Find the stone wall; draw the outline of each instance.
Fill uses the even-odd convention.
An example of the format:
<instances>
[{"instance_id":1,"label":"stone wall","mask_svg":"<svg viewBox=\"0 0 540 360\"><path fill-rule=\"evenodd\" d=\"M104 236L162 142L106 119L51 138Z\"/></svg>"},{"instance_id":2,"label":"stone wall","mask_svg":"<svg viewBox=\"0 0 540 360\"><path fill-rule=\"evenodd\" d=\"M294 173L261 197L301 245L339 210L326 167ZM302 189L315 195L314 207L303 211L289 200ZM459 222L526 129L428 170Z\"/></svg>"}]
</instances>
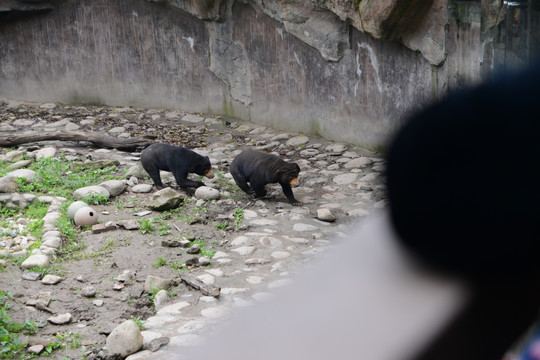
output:
<instances>
[{"instance_id":1,"label":"stone wall","mask_svg":"<svg viewBox=\"0 0 540 360\"><path fill-rule=\"evenodd\" d=\"M478 64L466 64L453 55L446 62L446 37L431 56L403 44L414 39L414 31L402 39L384 40L362 32L332 11L309 16L301 21L302 12L272 12L268 6L260 8L261 1L205 0L205 11L201 12L197 1L94 0L66 0L54 10L35 16L0 22L0 97L38 101L165 107L234 117L277 128L318 134L333 139L373 147L384 145L386 139L400 124L405 115L444 95L452 83L459 84L460 71L473 82L478 78ZM438 21L446 22L446 1L434 0L429 5L438 8ZM463 48L460 54L466 54L471 45L455 39L450 45ZM313 44L311 33L326 34L331 41L326 41L323 35ZM299 1L275 1L283 7ZM472 24L472 30L461 27L474 35L477 26Z\"/></svg>"}]
</instances>

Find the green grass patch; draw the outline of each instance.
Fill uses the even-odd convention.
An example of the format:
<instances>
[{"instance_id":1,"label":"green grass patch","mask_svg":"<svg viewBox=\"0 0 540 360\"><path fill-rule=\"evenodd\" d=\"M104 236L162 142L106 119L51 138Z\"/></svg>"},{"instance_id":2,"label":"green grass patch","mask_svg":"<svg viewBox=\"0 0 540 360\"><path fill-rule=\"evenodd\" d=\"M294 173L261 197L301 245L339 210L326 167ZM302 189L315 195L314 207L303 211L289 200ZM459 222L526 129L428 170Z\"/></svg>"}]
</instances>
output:
<instances>
[{"instance_id":1,"label":"green grass patch","mask_svg":"<svg viewBox=\"0 0 540 360\"><path fill-rule=\"evenodd\" d=\"M162 267L167 265L167 260L159 256L155 263L152 264L153 269L154 268L157 268Z\"/></svg>"},{"instance_id":2,"label":"green grass patch","mask_svg":"<svg viewBox=\"0 0 540 360\"><path fill-rule=\"evenodd\" d=\"M218 251L214 249L207 249L207 245L203 240L197 239L192 242L190 246L193 246L194 244L198 244L200 248L200 254L204 256L209 256L207 257L212 258L215 254Z\"/></svg>"},{"instance_id":3,"label":"green grass patch","mask_svg":"<svg viewBox=\"0 0 540 360\"><path fill-rule=\"evenodd\" d=\"M147 219L138 219L139 224L140 222L140 227L139 231L141 234L145 234L153 232L155 230L155 226L153 224L153 219L151 218Z\"/></svg>"},{"instance_id":4,"label":"green grass patch","mask_svg":"<svg viewBox=\"0 0 540 360\"><path fill-rule=\"evenodd\" d=\"M24 349L28 345L19 338L20 333L27 335L31 335L37 333L38 324L30 320L28 320L23 323L12 322L8 313L9 309L8 301L10 297L9 293L0 290L0 359L21 359L25 357L26 353Z\"/></svg>"}]
</instances>

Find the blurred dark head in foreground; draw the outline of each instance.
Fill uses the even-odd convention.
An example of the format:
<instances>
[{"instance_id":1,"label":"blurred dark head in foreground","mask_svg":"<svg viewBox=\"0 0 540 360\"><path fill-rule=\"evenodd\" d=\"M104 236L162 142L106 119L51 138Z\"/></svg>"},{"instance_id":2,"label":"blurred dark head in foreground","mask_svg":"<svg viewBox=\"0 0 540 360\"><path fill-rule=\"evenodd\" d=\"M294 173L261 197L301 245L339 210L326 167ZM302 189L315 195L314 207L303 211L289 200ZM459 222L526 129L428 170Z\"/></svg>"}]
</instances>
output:
<instances>
[{"instance_id":1,"label":"blurred dark head in foreground","mask_svg":"<svg viewBox=\"0 0 540 360\"><path fill-rule=\"evenodd\" d=\"M391 216L394 227L408 249L427 263L453 273L459 273L468 277L537 276L540 272L540 63L533 70L505 75L487 84L457 93L411 118L397 135L389 150L387 184L391 206Z\"/></svg>"},{"instance_id":2,"label":"blurred dark head in foreground","mask_svg":"<svg viewBox=\"0 0 540 360\"><path fill-rule=\"evenodd\" d=\"M538 317L540 299L540 63L527 71L519 73L508 73L495 80L472 89L461 91L413 116L398 133L389 149L387 181L390 203L391 222L405 248L417 259L435 269L459 276L471 285L471 298L465 308L415 360L448 359L501 359L503 355Z\"/></svg>"}]
</instances>

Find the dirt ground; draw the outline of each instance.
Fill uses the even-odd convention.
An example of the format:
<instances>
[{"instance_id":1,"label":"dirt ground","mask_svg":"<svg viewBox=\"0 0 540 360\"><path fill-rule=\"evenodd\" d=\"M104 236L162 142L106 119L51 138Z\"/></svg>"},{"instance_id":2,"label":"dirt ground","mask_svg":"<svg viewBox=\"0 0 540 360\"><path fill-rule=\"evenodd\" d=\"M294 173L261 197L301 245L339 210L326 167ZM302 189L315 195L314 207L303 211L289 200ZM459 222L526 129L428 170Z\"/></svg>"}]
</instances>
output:
<instances>
[{"instance_id":1,"label":"dirt ground","mask_svg":"<svg viewBox=\"0 0 540 360\"><path fill-rule=\"evenodd\" d=\"M130 219L153 219L155 230L145 233L139 230L116 229L96 234L90 230L80 229L77 239L87 245L77 258L70 256L58 256L49 270L51 274L63 276L63 281L55 285L45 285L38 281L22 280L22 269L11 263L0 274L0 288L12 294L10 314L13 321L22 322L32 320L41 324L38 333L22 340L34 344L58 341L57 335L73 334L66 337L67 346L52 353L49 358L65 359L79 359L98 353L104 346L107 335L118 325L127 319L146 319L156 313L148 293L144 292L144 283L148 275L176 279L185 271L197 275L216 266L214 259L205 269L189 265L191 260L200 258L202 254L188 254L186 248L166 246L176 241L197 239L206 245L206 250L230 251L232 239L252 231L248 221L244 220L234 227L235 209L259 211L261 206L239 190L231 188L231 197L199 206L192 198L193 191L184 192L171 182L171 186L182 192L189 201L168 216L156 211L141 217L134 214L147 210L143 203L151 197L151 193L141 194L127 191L113 198L108 205L92 205L99 212L99 223L114 222ZM154 134L155 141L161 141L193 148L234 144L239 149L246 145L258 146L271 143L267 134L254 135L238 130L238 125L222 119L211 123L187 125L165 118L165 110L131 109L117 117L107 117L114 109L103 107L78 107L60 106L51 110L43 110L35 106L22 106L10 108L4 105L1 109L1 122L7 123L22 116L49 124L67 116L75 123L90 117L96 120L91 130L105 132L117 126L125 126L132 135ZM332 184L328 177L323 180L315 173L303 175L303 180L313 180L307 201L302 205L308 217L314 217L321 198L330 191L322 187ZM272 217L291 212L293 207L287 203L279 185L268 185L270 197L264 200L264 212ZM178 280L169 290L168 302L187 301L195 305L203 294ZM54 144L60 151L69 147L82 158L90 151L96 159L96 149L89 144L64 143L52 141L38 145ZM26 305L28 299L47 291L51 300L46 310ZM54 325L46 321L51 315L70 313L74 319L69 325ZM327 232L334 232L338 226L355 220L346 216L345 210L335 208L334 213L339 219ZM286 148L268 147L267 151L277 151L293 160L304 160L298 153ZM114 151L102 156L108 159L112 156L127 159L137 159L138 153ZM237 286L239 282L233 275L221 279L216 285L222 287ZM296 254L312 251L313 243L294 245ZM278 218L284 229L293 228L294 218ZM116 278L128 269L134 276L123 283ZM320 144L322 149L333 142L314 137L310 142ZM83 289L90 286L96 289L94 297L82 296ZM222 162L214 166L224 174L228 173L228 162ZM162 114L159 122L148 119L155 114ZM288 262L294 267L299 258L291 258ZM123 175L127 168L119 167L118 174ZM75 346L79 340L81 345L72 350L70 342ZM349 195L342 202L355 201ZM95 300L103 300L103 305L97 306ZM371 203L381 199L372 195ZM243 259L239 259L237 266L243 266ZM143 183L151 183L148 178Z\"/></svg>"}]
</instances>

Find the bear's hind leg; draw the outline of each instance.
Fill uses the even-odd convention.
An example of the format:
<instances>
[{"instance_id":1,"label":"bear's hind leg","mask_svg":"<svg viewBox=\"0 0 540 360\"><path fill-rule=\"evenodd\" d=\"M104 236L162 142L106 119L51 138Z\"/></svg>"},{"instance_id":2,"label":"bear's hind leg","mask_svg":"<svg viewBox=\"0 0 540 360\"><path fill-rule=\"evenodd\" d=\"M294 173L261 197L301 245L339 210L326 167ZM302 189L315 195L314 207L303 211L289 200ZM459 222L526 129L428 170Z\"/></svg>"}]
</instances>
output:
<instances>
[{"instance_id":1,"label":"bear's hind leg","mask_svg":"<svg viewBox=\"0 0 540 360\"><path fill-rule=\"evenodd\" d=\"M159 169L155 168L145 168L146 171L149 175L153 181L156 188L157 189L159 190L164 188L160 176Z\"/></svg>"},{"instance_id":2,"label":"bear's hind leg","mask_svg":"<svg viewBox=\"0 0 540 360\"><path fill-rule=\"evenodd\" d=\"M232 173L235 182L239 188L243 191L248 194L252 194L254 192L248 184L245 177L237 173Z\"/></svg>"},{"instance_id":3,"label":"bear's hind leg","mask_svg":"<svg viewBox=\"0 0 540 360\"><path fill-rule=\"evenodd\" d=\"M252 184L254 192L255 192L255 198L260 198L264 197L267 193L267 192L265 189L265 185Z\"/></svg>"}]
</instances>

